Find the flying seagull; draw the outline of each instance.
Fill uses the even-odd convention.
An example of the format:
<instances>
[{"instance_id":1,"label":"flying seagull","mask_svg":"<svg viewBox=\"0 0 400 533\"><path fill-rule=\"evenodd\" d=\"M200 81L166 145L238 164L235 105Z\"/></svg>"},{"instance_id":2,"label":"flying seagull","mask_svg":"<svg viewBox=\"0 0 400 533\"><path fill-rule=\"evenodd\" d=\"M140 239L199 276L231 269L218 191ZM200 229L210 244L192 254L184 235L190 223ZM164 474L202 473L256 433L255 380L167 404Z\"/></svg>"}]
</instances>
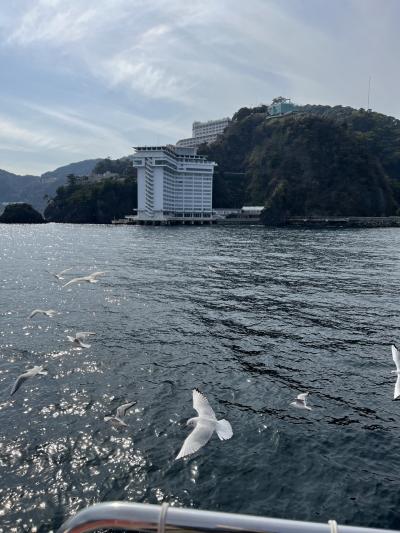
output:
<instances>
[{"instance_id":1,"label":"flying seagull","mask_svg":"<svg viewBox=\"0 0 400 533\"><path fill-rule=\"evenodd\" d=\"M307 392L305 393L299 394L295 400L289 404L300 409L312 410L311 407L307 406L306 401L309 394L309 392Z\"/></svg>"},{"instance_id":2,"label":"flying seagull","mask_svg":"<svg viewBox=\"0 0 400 533\"><path fill-rule=\"evenodd\" d=\"M76 332L75 337L71 336L67 336L68 340L78 347L86 348L90 348L91 346L92 345L83 342L81 342L87 338L87 337L95 335L95 333L93 332Z\"/></svg>"},{"instance_id":3,"label":"flying seagull","mask_svg":"<svg viewBox=\"0 0 400 533\"><path fill-rule=\"evenodd\" d=\"M51 318L57 314L57 313L55 310L51 309L48 310L34 309L29 316L29 319L33 318L35 315L40 314L44 315L50 318Z\"/></svg>"},{"instance_id":4,"label":"flying seagull","mask_svg":"<svg viewBox=\"0 0 400 533\"><path fill-rule=\"evenodd\" d=\"M12 388L10 395L13 395L21 386L26 380L37 375L46 375L47 373L44 368L43 366L34 366L33 368L20 375L16 380Z\"/></svg>"},{"instance_id":5,"label":"flying seagull","mask_svg":"<svg viewBox=\"0 0 400 533\"><path fill-rule=\"evenodd\" d=\"M88 282L89 283L96 283L100 280L96 279L96 278L105 274L107 272L95 272L86 276L74 278L69 281L65 284L64 283L63 288L76 283Z\"/></svg>"},{"instance_id":6,"label":"flying seagull","mask_svg":"<svg viewBox=\"0 0 400 533\"><path fill-rule=\"evenodd\" d=\"M396 400L400 398L400 353L396 346L392 345L391 347L393 360L396 366L396 370L391 372L397 374L397 378L394 391L394 400Z\"/></svg>"},{"instance_id":7,"label":"flying seagull","mask_svg":"<svg viewBox=\"0 0 400 533\"><path fill-rule=\"evenodd\" d=\"M64 270L59 273L54 273L47 271L48 272L52 275L58 280L64 280L64 274L69 271L72 270L72 267L71 267Z\"/></svg>"},{"instance_id":8,"label":"flying seagull","mask_svg":"<svg viewBox=\"0 0 400 533\"><path fill-rule=\"evenodd\" d=\"M103 419L106 421L110 421L112 425L119 427L127 427L128 425L122 419L125 415L128 409L129 409L137 403L137 402L133 401L135 402L130 402L122 405L117 408L115 416L107 416Z\"/></svg>"},{"instance_id":9,"label":"flying seagull","mask_svg":"<svg viewBox=\"0 0 400 533\"><path fill-rule=\"evenodd\" d=\"M233 434L232 428L229 422L224 419L218 421L213 410L205 396L195 388L193 391L193 408L197 411L198 416L188 420L187 425L194 428L190 435L186 438L180 451L176 458L177 459L185 457L194 453L204 446L208 442L215 430L220 440L227 440L231 438Z\"/></svg>"}]
</instances>

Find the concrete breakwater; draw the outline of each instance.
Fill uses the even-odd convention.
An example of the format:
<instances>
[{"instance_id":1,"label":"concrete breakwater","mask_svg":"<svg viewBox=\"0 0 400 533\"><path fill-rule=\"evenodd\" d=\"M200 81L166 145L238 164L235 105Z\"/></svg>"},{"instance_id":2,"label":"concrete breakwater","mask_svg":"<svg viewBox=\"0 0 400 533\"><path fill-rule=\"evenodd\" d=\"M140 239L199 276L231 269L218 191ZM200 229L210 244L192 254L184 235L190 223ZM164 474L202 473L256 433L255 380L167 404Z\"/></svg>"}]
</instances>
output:
<instances>
[{"instance_id":1,"label":"concrete breakwater","mask_svg":"<svg viewBox=\"0 0 400 533\"><path fill-rule=\"evenodd\" d=\"M354 228L396 227L400 227L400 216L395 216L391 217L291 217L279 225L284 227L323 228L345 227ZM128 217L124 219L114 220L111 222L116 225L233 225L258 225L262 224L260 217L243 217L221 218L197 219L145 220L138 220L134 217Z\"/></svg>"},{"instance_id":2,"label":"concrete breakwater","mask_svg":"<svg viewBox=\"0 0 400 533\"><path fill-rule=\"evenodd\" d=\"M295 227L340 227L363 228L390 227L400 227L400 216L395 216L391 217L292 217L285 222L284 226Z\"/></svg>"}]
</instances>

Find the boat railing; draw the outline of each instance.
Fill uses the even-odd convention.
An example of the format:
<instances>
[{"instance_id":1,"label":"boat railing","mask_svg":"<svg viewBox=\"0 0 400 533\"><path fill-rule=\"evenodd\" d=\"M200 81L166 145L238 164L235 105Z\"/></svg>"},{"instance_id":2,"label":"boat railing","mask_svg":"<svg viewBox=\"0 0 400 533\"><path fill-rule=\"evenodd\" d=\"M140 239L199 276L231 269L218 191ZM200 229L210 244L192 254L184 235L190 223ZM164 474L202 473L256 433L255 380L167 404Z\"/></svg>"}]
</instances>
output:
<instances>
[{"instance_id":1,"label":"boat railing","mask_svg":"<svg viewBox=\"0 0 400 533\"><path fill-rule=\"evenodd\" d=\"M109 531L132 531L148 533L190 533L194 532L215 533L239 532L246 533L396 533L392 530L374 529L344 525L338 525L335 520L331 520L327 523L316 523L219 512L196 510L169 506L166 502L160 505L119 502L108 502L97 504L84 509L69 519L58 529L57 533L87 533L106 528Z\"/></svg>"}]
</instances>

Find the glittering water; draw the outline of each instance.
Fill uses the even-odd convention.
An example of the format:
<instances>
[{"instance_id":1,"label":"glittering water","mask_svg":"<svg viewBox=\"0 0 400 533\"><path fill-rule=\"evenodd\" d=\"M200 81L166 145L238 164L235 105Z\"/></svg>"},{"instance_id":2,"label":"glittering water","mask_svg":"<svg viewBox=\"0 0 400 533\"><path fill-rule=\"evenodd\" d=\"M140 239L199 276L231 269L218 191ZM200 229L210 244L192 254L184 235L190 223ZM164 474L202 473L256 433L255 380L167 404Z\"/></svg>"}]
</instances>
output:
<instances>
[{"instance_id":1,"label":"glittering water","mask_svg":"<svg viewBox=\"0 0 400 533\"><path fill-rule=\"evenodd\" d=\"M399 339L400 231L395 229L318 231L270 230L259 227L186 227L170 228L49 225L39 226L0 226L0 525L1 531L53 531L66 517L89 504L107 499L157 503L165 500L181 506L321 521L333 518L348 524L399 528L400 480L400 402L392 402L395 379L389 344ZM187 461L173 461L188 431L184 424L192 415L191 390L194 386L205 392L218 415L231 421L235 437L222 443L214 436L208 446ZM46 270L57 272L72 265L71 276L105 269L109 273L97 284L64 288ZM114 429L102 419L128 400L138 401L127 417L129 429ZM48 375L32 378L11 399L8 394L16 377L32 365L46 364ZM90 350L75 349L65 336L78 330L96 331ZM296 394L310 390L311 413L288 407ZM27 315L36 307L61 311L53 320L41 316L27 321Z\"/></svg>"}]
</instances>

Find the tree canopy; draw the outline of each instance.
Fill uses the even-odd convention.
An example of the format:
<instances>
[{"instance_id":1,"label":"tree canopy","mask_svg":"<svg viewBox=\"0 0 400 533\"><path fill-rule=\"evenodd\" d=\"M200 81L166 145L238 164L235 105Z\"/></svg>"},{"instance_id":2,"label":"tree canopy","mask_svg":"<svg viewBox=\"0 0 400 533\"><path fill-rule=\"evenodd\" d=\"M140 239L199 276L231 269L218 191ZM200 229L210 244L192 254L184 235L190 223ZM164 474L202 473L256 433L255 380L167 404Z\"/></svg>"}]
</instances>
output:
<instances>
[{"instance_id":1,"label":"tree canopy","mask_svg":"<svg viewBox=\"0 0 400 533\"><path fill-rule=\"evenodd\" d=\"M400 199L400 121L377 113L349 108L322 106L300 106L297 112L279 117L270 117L263 107L251 109L244 108L236 113L231 124L215 143L201 148L201 152L218 163L215 174L213 196L214 207L240 207L244 205L265 205L264 218L266 222L275 223L289 216L334 216L338 215L355 216L371 216L392 215L399 211Z\"/></svg>"},{"instance_id":2,"label":"tree canopy","mask_svg":"<svg viewBox=\"0 0 400 533\"><path fill-rule=\"evenodd\" d=\"M135 177L128 177L120 180L106 179L92 183L70 176L67 185L59 188L56 195L49 203L44 214L47 220L55 222L88 223L109 223L115 218L121 218L131 213L137 206L137 186Z\"/></svg>"},{"instance_id":3,"label":"tree canopy","mask_svg":"<svg viewBox=\"0 0 400 533\"><path fill-rule=\"evenodd\" d=\"M40 213L33 208L30 204L24 203L16 203L7 205L3 213L0 217L0 223L20 224L31 223L44 223L45 221Z\"/></svg>"}]
</instances>

